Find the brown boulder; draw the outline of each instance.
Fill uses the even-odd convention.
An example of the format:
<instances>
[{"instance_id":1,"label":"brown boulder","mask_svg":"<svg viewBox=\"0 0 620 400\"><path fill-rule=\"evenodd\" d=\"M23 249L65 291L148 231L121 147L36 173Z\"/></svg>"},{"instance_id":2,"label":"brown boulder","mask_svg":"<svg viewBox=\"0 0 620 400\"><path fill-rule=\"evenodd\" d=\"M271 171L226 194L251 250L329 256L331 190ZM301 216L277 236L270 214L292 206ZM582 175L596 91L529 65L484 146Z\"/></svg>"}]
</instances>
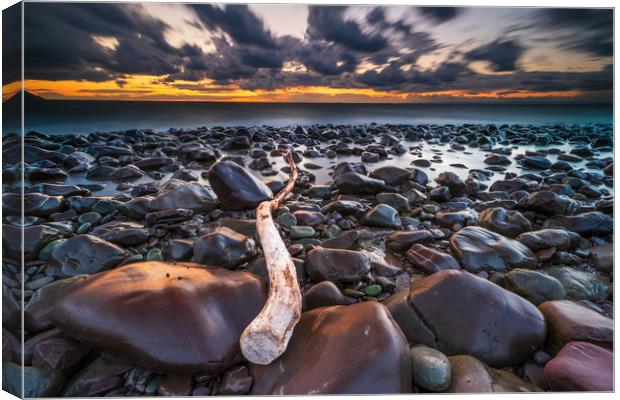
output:
<instances>
[{"instance_id":1,"label":"brown boulder","mask_svg":"<svg viewBox=\"0 0 620 400\"><path fill-rule=\"evenodd\" d=\"M84 343L123 357L140 366L156 370L194 374L202 373L217 374L241 360L239 341L240 334L259 312L266 300L265 286L261 279L252 274L188 263L142 262L82 278L75 282L54 308L51 319L60 330Z\"/></svg>"},{"instance_id":2,"label":"brown boulder","mask_svg":"<svg viewBox=\"0 0 620 400\"><path fill-rule=\"evenodd\" d=\"M613 336L614 324L612 319L603 316L592 310L570 300L557 300L543 303L538 307L546 319L548 325L547 346L553 354L557 353L566 343L573 341L578 341L589 342L606 347L613 347Z\"/></svg>"},{"instance_id":3,"label":"brown boulder","mask_svg":"<svg viewBox=\"0 0 620 400\"><path fill-rule=\"evenodd\" d=\"M301 318L293 333L287 349L283 355L268 366L254 366L254 384L251 395L338 394L369 394L410 393L412 388L412 372L408 343L386 308L381 304L374 302L365 302L347 306L323 307L303 313Z\"/></svg>"},{"instance_id":4,"label":"brown boulder","mask_svg":"<svg viewBox=\"0 0 620 400\"><path fill-rule=\"evenodd\" d=\"M393 315L403 330L409 330L407 334L413 344L423 344L437 349L447 355L469 354L494 367L500 367L517 365L533 353L544 342L546 330L544 317L536 307L525 299L490 282L465 271L444 270L412 283L407 300L409 307L408 312L400 303L399 316Z\"/></svg>"},{"instance_id":5,"label":"brown boulder","mask_svg":"<svg viewBox=\"0 0 620 400\"><path fill-rule=\"evenodd\" d=\"M547 363L544 369L544 381L553 391L613 391L614 386L613 371L614 357L611 351L587 342L570 342L564 346L557 356Z\"/></svg>"}]
</instances>

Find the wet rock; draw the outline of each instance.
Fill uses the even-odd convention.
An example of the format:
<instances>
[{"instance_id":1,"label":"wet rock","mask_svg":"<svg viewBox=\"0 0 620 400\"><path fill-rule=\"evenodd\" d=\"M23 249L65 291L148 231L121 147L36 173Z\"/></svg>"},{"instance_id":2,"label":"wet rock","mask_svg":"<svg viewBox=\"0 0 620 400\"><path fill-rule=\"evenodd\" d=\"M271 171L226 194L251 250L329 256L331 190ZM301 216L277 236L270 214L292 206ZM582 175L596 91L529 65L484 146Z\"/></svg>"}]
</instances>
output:
<instances>
[{"instance_id":1,"label":"wet rock","mask_svg":"<svg viewBox=\"0 0 620 400\"><path fill-rule=\"evenodd\" d=\"M90 349L82 345L78 342L72 339L66 338L51 338L38 342L34 348L32 358L32 365L37 368L44 369L57 369L68 375L70 375L90 353Z\"/></svg>"},{"instance_id":2,"label":"wet rock","mask_svg":"<svg viewBox=\"0 0 620 400\"><path fill-rule=\"evenodd\" d=\"M521 159L521 163L524 167L532 169L547 169L551 167L552 163L550 160L543 156L528 156Z\"/></svg>"},{"instance_id":3,"label":"wet rock","mask_svg":"<svg viewBox=\"0 0 620 400\"><path fill-rule=\"evenodd\" d=\"M499 154L492 154L485 158L484 163L491 165L509 165L513 162L507 157L503 155Z\"/></svg>"},{"instance_id":4,"label":"wet rock","mask_svg":"<svg viewBox=\"0 0 620 400\"><path fill-rule=\"evenodd\" d=\"M393 208L399 212L405 212L409 211L409 200L405 197L397 193L379 193L376 197L378 203L387 205Z\"/></svg>"},{"instance_id":5,"label":"wet rock","mask_svg":"<svg viewBox=\"0 0 620 400\"><path fill-rule=\"evenodd\" d=\"M326 280L337 282L349 282L358 280L364 277L370 270L370 259L368 255L364 253L355 251L337 249L319 248L315 248L308 252L305 259L305 268L311 280L318 282Z\"/></svg>"},{"instance_id":6,"label":"wet rock","mask_svg":"<svg viewBox=\"0 0 620 400\"><path fill-rule=\"evenodd\" d=\"M386 185L384 181L368 177L364 175L354 172L347 172L335 178L335 184L340 193L353 195L364 194L376 194L386 190Z\"/></svg>"},{"instance_id":7,"label":"wet rock","mask_svg":"<svg viewBox=\"0 0 620 400\"><path fill-rule=\"evenodd\" d=\"M360 222L365 225L383 228L396 228L401 226L401 220L396 210L390 206L385 204L378 204L370 210L362 217Z\"/></svg>"},{"instance_id":8,"label":"wet rock","mask_svg":"<svg viewBox=\"0 0 620 400\"><path fill-rule=\"evenodd\" d=\"M189 239L171 239L166 245L164 249L165 254L171 259L177 261L188 261L192 258L194 241Z\"/></svg>"},{"instance_id":9,"label":"wet rock","mask_svg":"<svg viewBox=\"0 0 620 400\"><path fill-rule=\"evenodd\" d=\"M553 277L537 271L522 269L514 269L505 275L504 280L504 287L509 290L537 305L550 300L563 300L566 296L562 283Z\"/></svg>"},{"instance_id":10,"label":"wet rock","mask_svg":"<svg viewBox=\"0 0 620 400\"><path fill-rule=\"evenodd\" d=\"M168 374L163 377L159 382L157 389L157 393L162 396L173 396L175 397L188 396L191 394L192 384L192 378L188 376L182 375L172 374Z\"/></svg>"},{"instance_id":11,"label":"wet rock","mask_svg":"<svg viewBox=\"0 0 620 400\"><path fill-rule=\"evenodd\" d=\"M48 244L65 236L61 231L45 225L28 226L23 228L24 241L22 246L21 238L22 232L22 228L16 226L3 224L2 229L2 243L5 256L12 258L17 260L21 258L21 253L23 249L24 258L28 261L36 259L43 248Z\"/></svg>"},{"instance_id":12,"label":"wet rock","mask_svg":"<svg viewBox=\"0 0 620 400\"><path fill-rule=\"evenodd\" d=\"M199 263L206 265L217 266L231 269L243 262L248 260L254 256L255 252L255 242L250 238L225 227L220 227L213 232L202 236L194 241L193 250L193 260Z\"/></svg>"},{"instance_id":13,"label":"wet rock","mask_svg":"<svg viewBox=\"0 0 620 400\"><path fill-rule=\"evenodd\" d=\"M50 196L61 196L65 197L78 196L87 196L91 193L89 190L73 185L67 185L53 184L43 183L32 186L36 192L43 193Z\"/></svg>"},{"instance_id":14,"label":"wet rock","mask_svg":"<svg viewBox=\"0 0 620 400\"><path fill-rule=\"evenodd\" d=\"M415 244L426 244L434 242L435 238L431 232L426 230L418 230L416 231L395 231L388 236L386 240L386 246L391 250L397 252L401 252L406 250Z\"/></svg>"},{"instance_id":15,"label":"wet rock","mask_svg":"<svg viewBox=\"0 0 620 400\"><path fill-rule=\"evenodd\" d=\"M468 209L460 211L441 211L436 213L434 218L434 222L441 227L451 229L457 231L468 225L473 225L477 222L478 214L474 210Z\"/></svg>"},{"instance_id":16,"label":"wet rock","mask_svg":"<svg viewBox=\"0 0 620 400\"><path fill-rule=\"evenodd\" d=\"M18 302L13 295L9 287L3 284L2 287L2 323L3 327L7 327L13 329L17 328L21 323L21 297Z\"/></svg>"},{"instance_id":17,"label":"wet rock","mask_svg":"<svg viewBox=\"0 0 620 400\"><path fill-rule=\"evenodd\" d=\"M605 272L613 272L614 250L612 243L608 243L601 246L593 247L590 252L591 263L595 266L597 270Z\"/></svg>"},{"instance_id":18,"label":"wet rock","mask_svg":"<svg viewBox=\"0 0 620 400\"><path fill-rule=\"evenodd\" d=\"M26 398L55 397L60 393L65 382L65 378L61 371L53 369L41 369L27 366L22 369L21 365L10 362L3 362L2 367L3 389L17 396ZM24 389L22 393L22 375L23 378Z\"/></svg>"},{"instance_id":19,"label":"wet rock","mask_svg":"<svg viewBox=\"0 0 620 400\"><path fill-rule=\"evenodd\" d=\"M126 181L138 179L144 175L144 173L141 169L134 165L129 165L124 167L116 169L110 176L113 179L122 181Z\"/></svg>"},{"instance_id":20,"label":"wet rock","mask_svg":"<svg viewBox=\"0 0 620 400\"><path fill-rule=\"evenodd\" d=\"M56 305L51 319L60 330L86 344L123 357L138 365L149 369L173 372L183 371L188 374L217 374L238 363L241 359L238 341L241 333L260 311L266 299L266 292L262 279L245 272L232 272L225 269L182 263L145 262L128 265L111 271L85 277L75 283Z\"/></svg>"},{"instance_id":21,"label":"wet rock","mask_svg":"<svg viewBox=\"0 0 620 400\"><path fill-rule=\"evenodd\" d=\"M294 212L293 215L295 216L297 224L303 226L310 226L312 227L323 224L327 222L327 218L322 213L309 211L300 210Z\"/></svg>"},{"instance_id":22,"label":"wet rock","mask_svg":"<svg viewBox=\"0 0 620 400\"><path fill-rule=\"evenodd\" d=\"M127 222L113 221L97 227L90 233L95 236L107 241L124 246L134 246L146 242L149 238L149 231L142 224L134 222Z\"/></svg>"},{"instance_id":23,"label":"wet rock","mask_svg":"<svg viewBox=\"0 0 620 400\"><path fill-rule=\"evenodd\" d=\"M347 306L338 306L318 308L304 313L294 331L287 349L284 354L268 366L254 366L253 376L255 380L251 395L276 394L280 395L323 394L365 394L410 393L412 388L411 380L411 363L408 345L404 337L384 306L375 302L365 302ZM373 343L372 348L367 351L359 351L369 343Z\"/></svg>"},{"instance_id":24,"label":"wet rock","mask_svg":"<svg viewBox=\"0 0 620 400\"><path fill-rule=\"evenodd\" d=\"M320 209L324 213L337 212L343 215L352 215L360 213L366 211L367 207L356 201L346 200L339 200L328 203Z\"/></svg>"},{"instance_id":25,"label":"wet rock","mask_svg":"<svg viewBox=\"0 0 620 400\"><path fill-rule=\"evenodd\" d=\"M532 227L530 221L517 211L507 210L501 207L490 208L480 212L478 221L479 225L490 230L505 236L513 238L524 232L531 231Z\"/></svg>"},{"instance_id":26,"label":"wet rock","mask_svg":"<svg viewBox=\"0 0 620 400\"><path fill-rule=\"evenodd\" d=\"M489 187L489 191L492 192L498 191L512 193L518 191L527 191L530 186L526 180L518 178L514 178L516 179L512 179L500 180L496 181Z\"/></svg>"},{"instance_id":27,"label":"wet rock","mask_svg":"<svg viewBox=\"0 0 620 400\"><path fill-rule=\"evenodd\" d=\"M219 161L212 165L208 172L209 183L215 192L223 208L227 210L237 210L254 209L262 202L271 199L273 195L270 189L243 167L231 161Z\"/></svg>"},{"instance_id":28,"label":"wet rock","mask_svg":"<svg viewBox=\"0 0 620 400\"><path fill-rule=\"evenodd\" d=\"M62 397L84 397L101 396L108 391L122 385L123 383L122 375L132 367L125 362L114 358L107 355L103 354L76 374L72 376L65 386L62 392Z\"/></svg>"},{"instance_id":29,"label":"wet rock","mask_svg":"<svg viewBox=\"0 0 620 400\"><path fill-rule=\"evenodd\" d=\"M531 250L519 242L505 237L480 227L474 227L470 226L460 230L453 235L450 240L450 246L454 255L460 263L462 267L471 272L476 272L484 270L506 271L515 268L532 268L537 265L537 261Z\"/></svg>"},{"instance_id":30,"label":"wet rock","mask_svg":"<svg viewBox=\"0 0 620 400\"><path fill-rule=\"evenodd\" d=\"M266 261L264 257L257 257L248 263L247 270L250 272L263 278L263 279L269 287L269 274L267 268ZM296 277L300 284L300 285L307 280L306 273L304 266L304 261L297 258L293 258L293 262L296 270Z\"/></svg>"},{"instance_id":31,"label":"wet rock","mask_svg":"<svg viewBox=\"0 0 620 400\"><path fill-rule=\"evenodd\" d=\"M372 178L384 181L387 185L400 185L408 181L411 174L410 171L406 170L406 169L394 166L383 166L385 167L380 167L372 171L369 175Z\"/></svg>"},{"instance_id":32,"label":"wet rock","mask_svg":"<svg viewBox=\"0 0 620 400\"><path fill-rule=\"evenodd\" d=\"M245 395L249 393L251 386L252 388L253 379L244 365L240 365L227 371L222 378L217 384L216 387L215 394L226 396L234 396Z\"/></svg>"},{"instance_id":33,"label":"wet rock","mask_svg":"<svg viewBox=\"0 0 620 400\"><path fill-rule=\"evenodd\" d=\"M540 270L543 272L558 279L564 288L567 298L573 300L582 300L599 301L604 300L608 297L610 292L609 283L594 274L577 270L576 268L557 266Z\"/></svg>"},{"instance_id":34,"label":"wet rock","mask_svg":"<svg viewBox=\"0 0 620 400\"><path fill-rule=\"evenodd\" d=\"M46 217L54 213L61 211L66 207L66 203L62 197L58 196L50 196L40 193L26 193L23 195L16 193L4 193L2 196L2 211L4 215L16 215L20 216L22 211L22 199L23 201L23 211L25 216L35 216Z\"/></svg>"},{"instance_id":35,"label":"wet rock","mask_svg":"<svg viewBox=\"0 0 620 400\"><path fill-rule=\"evenodd\" d=\"M431 391L438 392L446 390L450 384L451 380L451 366L447 356L436 350L422 345L411 347L411 352L413 376L414 385Z\"/></svg>"},{"instance_id":36,"label":"wet rock","mask_svg":"<svg viewBox=\"0 0 620 400\"><path fill-rule=\"evenodd\" d=\"M449 357L452 375L452 380L450 385L446 392L451 393L493 393L534 392L541 391L537 387L527 382L510 372L503 370L491 368L472 356L466 355Z\"/></svg>"},{"instance_id":37,"label":"wet rock","mask_svg":"<svg viewBox=\"0 0 620 400\"><path fill-rule=\"evenodd\" d=\"M438 251L420 244L414 244L406 253L405 255L408 261L416 268L426 273L431 274L446 269L460 269L460 266L456 259L449 254Z\"/></svg>"},{"instance_id":38,"label":"wet rock","mask_svg":"<svg viewBox=\"0 0 620 400\"><path fill-rule=\"evenodd\" d=\"M598 345L609 348L613 347L613 320L605 317L592 310L572 301L566 300L559 300L557 301L549 301L540 305L539 308L547 321L548 325L548 334L546 344L552 354L557 353L567 342L578 341L589 342Z\"/></svg>"},{"instance_id":39,"label":"wet rock","mask_svg":"<svg viewBox=\"0 0 620 400\"><path fill-rule=\"evenodd\" d=\"M459 176L452 172L447 171L440 174L435 180L439 185L448 187L451 195L457 197L465 194L466 186Z\"/></svg>"},{"instance_id":40,"label":"wet rock","mask_svg":"<svg viewBox=\"0 0 620 400\"><path fill-rule=\"evenodd\" d=\"M194 211L188 209L178 208L176 209L169 209L147 213L144 217L145 222L149 225L171 224L180 222L185 221L191 219L194 214Z\"/></svg>"},{"instance_id":41,"label":"wet rock","mask_svg":"<svg viewBox=\"0 0 620 400\"><path fill-rule=\"evenodd\" d=\"M51 313L53 308L56 303L70 287L72 283L78 280L80 276L58 280L43 287L35 291L30 299L26 304L24 311L24 318L26 329L31 332L38 332L53 328L53 324L51 320Z\"/></svg>"},{"instance_id":42,"label":"wet rock","mask_svg":"<svg viewBox=\"0 0 620 400\"><path fill-rule=\"evenodd\" d=\"M56 268L59 276L68 277L84 274L90 274L115 267L121 263L127 255L123 249L111 243L91 235L84 234L75 236L62 243L59 247L54 250L50 256L49 263L52 267Z\"/></svg>"},{"instance_id":43,"label":"wet rock","mask_svg":"<svg viewBox=\"0 0 620 400\"><path fill-rule=\"evenodd\" d=\"M601 212L594 211L580 214L573 216L563 216L547 220L544 226L546 228L563 228L572 232L574 232L584 236L592 236L597 235L604 236L613 233L613 218L610 216Z\"/></svg>"},{"instance_id":44,"label":"wet rock","mask_svg":"<svg viewBox=\"0 0 620 400\"><path fill-rule=\"evenodd\" d=\"M567 250L571 244L571 237L567 231L560 229L542 229L542 230L527 232L521 234L515 239L525 245L533 251L536 252L553 247L557 250Z\"/></svg>"},{"instance_id":45,"label":"wet rock","mask_svg":"<svg viewBox=\"0 0 620 400\"><path fill-rule=\"evenodd\" d=\"M535 211L547 215L569 215L574 214L578 206L576 202L567 196L557 195L556 193L549 191L540 191L531 194L526 200L525 207L529 210Z\"/></svg>"},{"instance_id":46,"label":"wet rock","mask_svg":"<svg viewBox=\"0 0 620 400\"><path fill-rule=\"evenodd\" d=\"M303 297L303 311L321 307L346 304L346 300L343 294L333 282L329 281L324 281L314 285L308 290L306 292Z\"/></svg>"},{"instance_id":47,"label":"wet rock","mask_svg":"<svg viewBox=\"0 0 620 400\"><path fill-rule=\"evenodd\" d=\"M483 279L464 271L444 270L412 283L407 299L408 309L404 307L396 307L400 314L393 316L414 344L420 343L437 349L447 355L470 354L495 367L500 367L516 365L528 358L544 342L546 330L545 320L539 310L532 304L519 296Z\"/></svg>"},{"instance_id":48,"label":"wet rock","mask_svg":"<svg viewBox=\"0 0 620 400\"><path fill-rule=\"evenodd\" d=\"M188 209L197 212L208 212L212 210L216 207L216 200L211 190L206 186L196 182L187 182L174 179L170 179L163 185L159 189L155 198L149 202L149 208L154 211L170 209L179 209L177 208Z\"/></svg>"},{"instance_id":49,"label":"wet rock","mask_svg":"<svg viewBox=\"0 0 620 400\"><path fill-rule=\"evenodd\" d=\"M565 345L555 358L550 361L544 368L544 381L554 391L613 391L614 387L613 371L614 357L611 351L590 343L574 341Z\"/></svg>"}]
</instances>

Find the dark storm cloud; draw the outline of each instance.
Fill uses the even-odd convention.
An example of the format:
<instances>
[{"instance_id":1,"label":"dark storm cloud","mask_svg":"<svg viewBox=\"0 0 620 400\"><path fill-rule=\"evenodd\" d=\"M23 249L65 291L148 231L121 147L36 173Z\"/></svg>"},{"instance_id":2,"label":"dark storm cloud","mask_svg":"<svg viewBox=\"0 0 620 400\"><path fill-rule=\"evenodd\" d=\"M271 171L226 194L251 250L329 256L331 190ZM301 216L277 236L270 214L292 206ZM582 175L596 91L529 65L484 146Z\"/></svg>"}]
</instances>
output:
<instances>
[{"instance_id":1,"label":"dark storm cloud","mask_svg":"<svg viewBox=\"0 0 620 400\"><path fill-rule=\"evenodd\" d=\"M2 85L21 80L21 2L2 11L2 20L3 24L2 33L3 40L2 57L3 61L2 66L3 77L2 81Z\"/></svg>"},{"instance_id":2,"label":"dark storm cloud","mask_svg":"<svg viewBox=\"0 0 620 400\"><path fill-rule=\"evenodd\" d=\"M26 68L25 73L28 78L57 80L64 79L83 79L93 81L102 81L112 79L123 74L150 74L157 75L178 72L183 55L182 51L171 46L165 41L163 34L167 27L162 21L151 18L139 12L139 8L120 4L104 3L76 4L26 3L25 8L25 56ZM96 43L92 36L114 37L119 44L113 52Z\"/></svg>"},{"instance_id":3,"label":"dark storm cloud","mask_svg":"<svg viewBox=\"0 0 620 400\"><path fill-rule=\"evenodd\" d=\"M569 50L584 52L595 56L604 57L613 56L613 10L609 9L549 9L538 10L538 26L545 31L554 33L562 48Z\"/></svg>"},{"instance_id":4,"label":"dark storm cloud","mask_svg":"<svg viewBox=\"0 0 620 400\"><path fill-rule=\"evenodd\" d=\"M504 72L515 71L517 68L517 61L524 51L524 49L516 40L496 40L494 42L481 46L470 51L465 54L466 58L473 61L485 61L489 62L491 69L496 72Z\"/></svg>"},{"instance_id":5,"label":"dark storm cloud","mask_svg":"<svg viewBox=\"0 0 620 400\"><path fill-rule=\"evenodd\" d=\"M271 32L266 29L263 22L249 9L247 5L226 5L223 9L216 6L203 4L190 5L208 29L218 28L227 33L236 43L241 44L255 45L265 48L275 48L276 44Z\"/></svg>"},{"instance_id":6,"label":"dark storm cloud","mask_svg":"<svg viewBox=\"0 0 620 400\"><path fill-rule=\"evenodd\" d=\"M308 20L308 27L306 33L307 37L312 40L324 40L333 42L344 46L352 50L363 52L374 52L383 49L388 45L387 41L381 34L377 33L367 34L362 32L361 28L355 21L349 20L345 20L344 13L348 7L338 6L310 6Z\"/></svg>"},{"instance_id":7,"label":"dark storm cloud","mask_svg":"<svg viewBox=\"0 0 620 400\"><path fill-rule=\"evenodd\" d=\"M429 18L435 23L439 24L453 19L459 15L463 10L463 8L453 7L417 7L417 10L425 17Z\"/></svg>"},{"instance_id":8,"label":"dark storm cloud","mask_svg":"<svg viewBox=\"0 0 620 400\"><path fill-rule=\"evenodd\" d=\"M525 29L547 32L546 36L566 50L584 52L597 56L611 55L612 26L611 13L604 10L535 10L536 25L516 28L502 38L466 51L454 51L454 44L438 42L431 30L424 31L404 16L399 19L387 18L383 7L370 10L363 21L347 19L348 7L310 6L305 39L275 35L251 9L243 5L212 6L204 4L187 6L194 10L201 23L191 23L211 39L214 51L205 53L199 46L187 44L179 48L170 45L164 38L170 27L162 20L152 17L138 4L93 3L67 4L26 3L26 76L33 79L102 81L114 79L119 89L110 89L117 93L132 92L127 83L131 74L157 75L156 83L199 92L222 90L197 83L206 78L214 80L216 85L234 84L246 90L267 90L305 86L326 86L338 88L369 88L406 93L459 90L473 93L491 91L510 93L523 90L549 92L569 90L603 91L612 89L612 66L593 72L525 72L520 69L520 59L534 40L526 41L520 33ZM461 9L450 7L423 7L415 12L438 24L460 17ZM431 69L423 69L417 64L420 58L446 48L453 48L450 56ZM479 74L468 67L472 61L486 61L493 71L509 74ZM99 44L92 36L115 38L115 46L112 50ZM358 68L369 63L379 67L359 73ZM295 71L282 68L289 62L300 68Z\"/></svg>"}]
</instances>

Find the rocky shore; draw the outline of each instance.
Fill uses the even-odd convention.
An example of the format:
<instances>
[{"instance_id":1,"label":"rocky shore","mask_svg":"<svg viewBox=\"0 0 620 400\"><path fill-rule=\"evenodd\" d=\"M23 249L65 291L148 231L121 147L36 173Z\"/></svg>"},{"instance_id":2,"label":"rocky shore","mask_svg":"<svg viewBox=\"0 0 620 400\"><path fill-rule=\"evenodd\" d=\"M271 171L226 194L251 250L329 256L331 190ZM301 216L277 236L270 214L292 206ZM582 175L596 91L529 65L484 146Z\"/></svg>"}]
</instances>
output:
<instances>
[{"instance_id":1,"label":"rocky shore","mask_svg":"<svg viewBox=\"0 0 620 400\"><path fill-rule=\"evenodd\" d=\"M613 391L613 128L609 125L368 125L364 126L221 127L159 132L137 130L64 136L30 132L25 136L22 163L19 137L11 134L3 137L3 389L19 394L22 351L25 362L25 397L70 396L360 394L436 392ZM305 309L284 354L269 366L252 365L240 355L239 336L265 304L269 282L255 226L255 207L281 190L290 172L277 148L291 150L300 173L294 192L276 212L275 219L296 266ZM22 221L21 175L25 176L24 217ZM25 265L20 270L22 228ZM25 304L23 325L19 314L22 295ZM21 330L25 330L25 346L20 348Z\"/></svg>"}]
</instances>

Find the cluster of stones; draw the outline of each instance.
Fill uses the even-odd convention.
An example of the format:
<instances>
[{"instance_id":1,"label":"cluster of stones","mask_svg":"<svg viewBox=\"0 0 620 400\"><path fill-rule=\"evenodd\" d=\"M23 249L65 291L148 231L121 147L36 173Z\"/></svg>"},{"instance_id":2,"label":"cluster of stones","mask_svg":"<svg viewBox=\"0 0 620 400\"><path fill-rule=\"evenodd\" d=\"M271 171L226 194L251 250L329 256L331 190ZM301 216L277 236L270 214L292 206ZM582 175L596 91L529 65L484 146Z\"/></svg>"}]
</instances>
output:
<instances>
[{"instance_id":1,"label":"cluster of stones","mask_svg":"<svg viewBox=\"0 0 620 400\"><path fill-rule=\"evenodd\" d=\"M21 138L8 134L3 141L3 381L6 389L19 394L22 355L26 397L61 396L363 394L428 392L607 391L613 388L613 332L611 288L613 277L613 184L612 131L610 126L374 125L360 126L319 126L287 128L203 128L191 131L132 131L56 136L30 131L24 138L24 161L20 157ZM268 366L253 365L242 357L238 343L241 333L266 303L269 281L256 230L254 208L283 188L281 179L261 180L257 176L276 177L281 160L277 148L291 149L301 173L293 193L276 212L276 221L294 261L303 295L303 312L285 353ZM487 153L485 169L470 169L465 178L447 170L428 178L450 153L467 153L470 147ZM317 185L312 170L330 169L331 183ZM406 153L418 156L410 166L391 161ZM511 155L521 145L539 145L539 150ZM422 157L423 146L432 146L435 155L430 161ZM116 185L113 196L95 195L110 185ZM517 164L523 173L506 172L509 164ZM23 349L18 341L22 328L26 337ZM23 326L20 303L25 302Z\"/></svg>"}]
</instances>

